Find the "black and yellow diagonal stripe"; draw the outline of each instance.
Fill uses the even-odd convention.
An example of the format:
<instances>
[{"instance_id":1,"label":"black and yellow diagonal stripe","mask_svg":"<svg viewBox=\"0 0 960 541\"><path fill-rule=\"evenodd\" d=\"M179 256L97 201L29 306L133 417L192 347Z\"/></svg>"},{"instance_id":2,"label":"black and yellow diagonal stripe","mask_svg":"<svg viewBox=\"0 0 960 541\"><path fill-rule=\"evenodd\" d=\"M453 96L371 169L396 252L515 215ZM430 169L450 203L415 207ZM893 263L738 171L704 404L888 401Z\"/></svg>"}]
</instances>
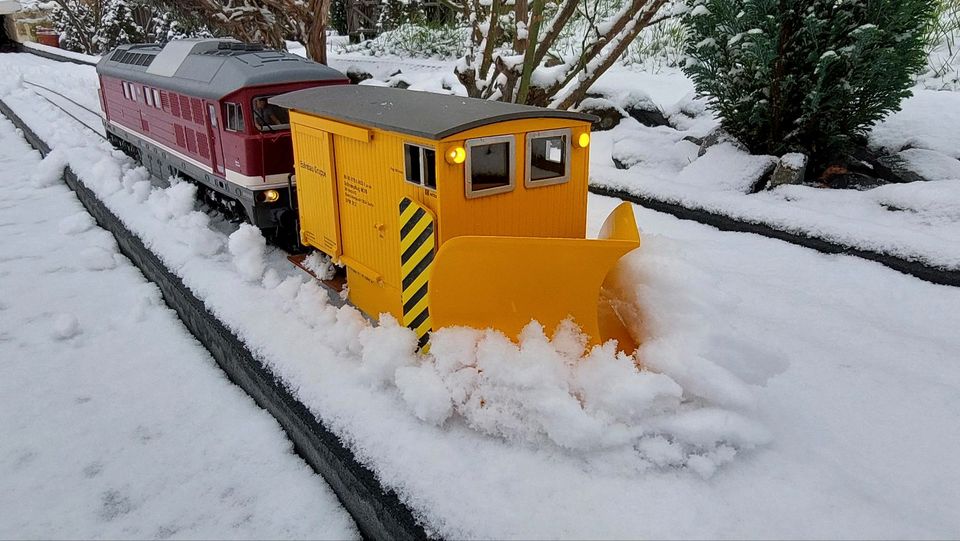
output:
<instances>
[{"instance_id":1,"label":"black and yellow diagonal stripe","mask_svg":"<svg viewBox=\"0 0 960 541\"><path fill-rule=\"evenodd\" d=\"M432 214L429 210L408 198L403 198L399 205L400 215L400 241L403 318L402 324L416 333L421 350L426 351L431 327L428 287L432 263L434 259L435 243L434 222Z\"/></svg>"}]
</instances>

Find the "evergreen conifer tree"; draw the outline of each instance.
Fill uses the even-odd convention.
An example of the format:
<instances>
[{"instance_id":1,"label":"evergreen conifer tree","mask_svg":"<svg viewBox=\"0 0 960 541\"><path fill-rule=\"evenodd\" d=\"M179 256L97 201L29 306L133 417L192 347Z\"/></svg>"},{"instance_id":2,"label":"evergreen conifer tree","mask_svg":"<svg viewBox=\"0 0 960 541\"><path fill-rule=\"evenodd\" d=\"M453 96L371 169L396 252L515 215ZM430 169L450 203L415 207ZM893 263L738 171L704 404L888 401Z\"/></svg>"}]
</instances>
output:
<instances>
[{"instance_id":1,"label":"evergreen conifer tree","mask_svg":"<svg viewBox=\"0 0 960 541\"><path fill-rule=\"evenodd\" d=\"M685 19L689 32L685 69L700 93L709 97L725 128L755 152L778 154L796 150L810 154L815 166L823 166L846 150L852 142L888 113L898 110L901 100L909 96L914 74L925 65L923 40L938 0L695 0Z\"/></svg>"}]
</instances>

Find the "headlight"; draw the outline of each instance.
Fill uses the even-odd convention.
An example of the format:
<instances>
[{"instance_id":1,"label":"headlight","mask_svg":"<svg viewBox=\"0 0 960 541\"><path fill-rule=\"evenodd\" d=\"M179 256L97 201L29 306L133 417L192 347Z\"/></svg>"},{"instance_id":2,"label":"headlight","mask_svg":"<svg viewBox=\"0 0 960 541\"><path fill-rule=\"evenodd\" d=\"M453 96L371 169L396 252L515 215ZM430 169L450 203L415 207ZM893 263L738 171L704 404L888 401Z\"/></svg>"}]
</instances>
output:
<instances>
[{"instance_id":1,"label":"headlight","mask_svg":"<svg viewBox=\"0 0 960 541\"><path fill-rule=\"evenodd\" d=\"M580 148L585 148L589 145L590 141L590 133L584 132L579 135L577 142Z\"/></svg>"},{"instance_id":2,"label":"headlight","mask_svg":"<svg viewBox=\"0 0 960 541\"><path fill-rule=\"evenodd\" d=\"M261 196L264 203L273 203L279 200L280 196L279 191L272 189L261 192Z\"/></svg>"},{"instance_id":3,"label":"headlight","mask_svg":"<svg viewBox=\"0 0 960 541\"><path fill-rule=\"evenodd\" d=\"M451 149L447 151L446 156L446 161L451 164L461 164L465 162L466 156L466 152L464 148L458 146Z\"/></svg>"}]
</instances>

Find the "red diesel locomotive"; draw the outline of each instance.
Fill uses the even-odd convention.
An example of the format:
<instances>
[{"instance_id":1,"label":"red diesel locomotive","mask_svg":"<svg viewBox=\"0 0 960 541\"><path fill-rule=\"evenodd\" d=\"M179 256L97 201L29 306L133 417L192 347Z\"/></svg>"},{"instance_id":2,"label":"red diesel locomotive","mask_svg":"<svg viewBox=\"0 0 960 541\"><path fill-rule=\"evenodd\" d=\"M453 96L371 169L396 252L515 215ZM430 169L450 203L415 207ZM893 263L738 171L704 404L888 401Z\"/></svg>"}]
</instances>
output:
<instances>
[{"instance_id":1,"label":"red diesel locomotive","mask_svg":"<svg viewBox=\"0 0 960 541\"><path fill-rule=\"evenodd\" d=\"M249 221L270 236L296 232L295 190L292 185L293 159L287 111L266 101L274 95L316 86L348 84L348 79L340 72L295 55L227 39L175 40L163 46L152 44L123 45L103 57L97 66L103 121L110 142L140 161L152 174L162 179L174 174L198 184L200 197L231 217Z\"/></svg>"}]
</instances>

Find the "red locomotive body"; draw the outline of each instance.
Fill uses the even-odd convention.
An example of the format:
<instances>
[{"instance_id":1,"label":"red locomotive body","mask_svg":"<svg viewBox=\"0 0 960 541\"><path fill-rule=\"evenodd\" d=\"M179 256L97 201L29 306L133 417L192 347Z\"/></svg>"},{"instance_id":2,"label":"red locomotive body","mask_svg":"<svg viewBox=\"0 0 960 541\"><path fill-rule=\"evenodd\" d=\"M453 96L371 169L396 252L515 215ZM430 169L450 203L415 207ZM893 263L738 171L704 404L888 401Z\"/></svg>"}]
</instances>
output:
<instances>
[{"instance_id":1,"label":"red locomotive body","mask_svg":"<svg viewBox=\"0 0 960 541\"><path fill-rule=\"evenodd\" d=\"M236 217L247 219L269 234L294 225L296 213L291 210L294 196L290 176L294 169L287 112L266 102L270 96L310 87L349 83L346 77L335 70L291 54L234 41L229 39L177 40L164 45L124 45L104 57L97 66L104 124L111 142L138 158L153 174L161 178L176 174L197 183L204 199Z\"/></svg>"}]
</instances>

